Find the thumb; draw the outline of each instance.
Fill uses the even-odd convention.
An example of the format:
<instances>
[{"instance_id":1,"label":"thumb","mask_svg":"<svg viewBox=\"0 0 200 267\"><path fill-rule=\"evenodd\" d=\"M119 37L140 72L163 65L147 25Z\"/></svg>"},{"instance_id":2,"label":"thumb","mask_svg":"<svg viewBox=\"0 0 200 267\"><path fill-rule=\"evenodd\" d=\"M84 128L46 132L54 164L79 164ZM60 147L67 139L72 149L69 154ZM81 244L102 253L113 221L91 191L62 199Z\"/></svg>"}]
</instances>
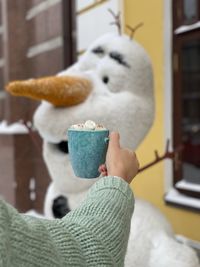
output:
<instances>
[{"instance_id":1,"label":"thumb","mask_svg":"<svg viewBox=\"0 0 200 267\"><path fill-rule=\"evenodd\" d=\"M109 149L118 149L120 148L120 144L119 139L120 141L120 136L118 132L112 132L109 137L110 137L109 140L110 138L109 143Z\"/></svg>"}]
</instances>

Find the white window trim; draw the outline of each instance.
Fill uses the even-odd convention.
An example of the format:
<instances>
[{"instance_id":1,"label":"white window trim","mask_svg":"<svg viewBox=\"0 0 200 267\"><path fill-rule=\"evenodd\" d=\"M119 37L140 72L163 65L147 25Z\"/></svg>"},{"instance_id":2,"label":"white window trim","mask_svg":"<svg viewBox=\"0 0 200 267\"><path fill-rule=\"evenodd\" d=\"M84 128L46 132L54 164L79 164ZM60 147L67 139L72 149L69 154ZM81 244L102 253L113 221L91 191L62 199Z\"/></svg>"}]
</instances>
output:
<instances>
[{"instance_id":1,"label":"white window trim","mask_svg":"<svg viewBox=\"0 0 200 267\"><path fill-rule=\"evenodd\" d=\"M165 54L164 63L164 91L165 107L164 114L165 140L169 139L170 141L170 148L171 150L173 146L172 141L173 140L172 135L172 101L172 55L172 34L171 36L172 30L172 0L165 0L164 5L164 56ZM170 160L166 160L164 166L165 164L165 192L168 192L173 186L173 168L172 161Z\"/></svg>"},{"instance_id":2,"label":"white window trim","mask_svg":"<svg viewBox=\"0 0 200 267\"><path fill-rule=\"evenodd\" d=\"M117 27L113 27L109 24L111 19L112 22L112 15L108 13L108 8L112 9L114 13L118 13L119 10L120 14L120 20L122 28L122 32L124 32L125 28L124 13L124 1L122 0L108 0L106 1L101 3L101 1L97 1L96 3L100 3L96 6L89 6L91 5L87 6L92 8L88 10L86 5L86 9L87 10L82 13L77 13L77 53L80 57L81 56L91 43L102 35L109 32L117 32ZM99 29L96 31L92 30L94 23L92 26L91 23L90 18L94 18L96 15L100 13L100 12L104 12L104 22L102 25L98 22L96 26ZM90 28L91 26L91 30L88 32L87 37L86 37L84 29L86 28Z\"/></svg>"},{"instance_id":3,"label":"white window trim","mask_svg":"<svg viewBox=\"0 0 200 267\"><path fill-rule=\"evenodd\" d=\"M165 0L164 3L164 67L165 65L164 72L164 97L165 101L164 114L165 140L169 139L171 141L171 145L170 150L173 146L173 142L172 144L173 136L173 119L172 107L173 109L172 102L172 91L173 87L172 80L172 50L172 0ZM164 182L165 200L175 204L178 204L194 208L200 209L200 200L182 194L177 191L173 186L173 164L171 160L167 160L164 164L165 181Z\"/></svg>"}]
</instances>

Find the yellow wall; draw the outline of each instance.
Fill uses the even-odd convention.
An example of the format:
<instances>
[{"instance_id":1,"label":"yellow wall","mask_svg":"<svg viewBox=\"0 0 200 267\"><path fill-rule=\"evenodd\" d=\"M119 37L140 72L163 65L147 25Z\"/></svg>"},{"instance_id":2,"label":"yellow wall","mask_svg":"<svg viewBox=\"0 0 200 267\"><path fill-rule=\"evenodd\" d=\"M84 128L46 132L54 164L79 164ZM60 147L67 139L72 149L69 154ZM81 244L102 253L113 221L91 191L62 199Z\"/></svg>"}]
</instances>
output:
<instances>
[{"instance_id":1,"label":"yellow wall","mask_svg":"<svg viewBox=\"0 0 200 267\"><path fill-rule=\"evenodd\" d=\"M124 0L124 5L125 23L134 27L134 26L143 21L144 26L137 31L135 35L136 40L143 45L152 60L153 64L155 84L156 110L156 114L154 124L150 132L138 150L137 153L141 166L153 160L154 158L154 150L156 149L162 153L165 147L164 124L164 38L164 0ZM171 222L177 234L182 234L192 239L200 240L200 233L199 229L200 223L200 218L199 214L185 210L168 206L167 207L163 200L164 196L164 164L161 163L143 172L133 181L132 186L136 196L141 197L156 205L168 218Z\"/></svg>"}]
</instances>

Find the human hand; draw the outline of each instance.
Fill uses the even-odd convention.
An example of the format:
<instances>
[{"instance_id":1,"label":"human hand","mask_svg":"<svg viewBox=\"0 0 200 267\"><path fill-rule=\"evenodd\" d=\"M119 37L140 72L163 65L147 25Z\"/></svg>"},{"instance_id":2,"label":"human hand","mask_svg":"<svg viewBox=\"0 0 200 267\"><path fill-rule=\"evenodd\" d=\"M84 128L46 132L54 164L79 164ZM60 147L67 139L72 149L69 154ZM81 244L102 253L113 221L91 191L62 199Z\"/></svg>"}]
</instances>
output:
<instances>
[{"instance_id":1,"label":"human hand","mask_svg":"<svg viewBox=\"0 0 200 267\"><path fill-rule=\"evenodd\" d=\"M122 178L127 182L130 184L131 182L138 172L139 167L139 163L136 156L135 152L129 149L123 148L120 147L120 143L119 140L120 138L119 133L115 132L110 133L110 137L108 149L106 157L106 164L100 165L99 170L103 176L109 175L110 176L118 176Z\"/></svg>"}]
</instances>

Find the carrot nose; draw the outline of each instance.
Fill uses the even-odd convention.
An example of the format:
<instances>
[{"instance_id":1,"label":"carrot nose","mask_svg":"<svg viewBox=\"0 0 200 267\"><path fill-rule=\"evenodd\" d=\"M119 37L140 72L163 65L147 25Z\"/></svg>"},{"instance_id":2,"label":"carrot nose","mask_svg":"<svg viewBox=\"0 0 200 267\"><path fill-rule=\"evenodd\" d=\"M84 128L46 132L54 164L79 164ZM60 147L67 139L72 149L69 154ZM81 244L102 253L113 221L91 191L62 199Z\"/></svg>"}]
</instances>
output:
<instances>
[{"instance_id":1,"label":"carrot nose","mask_svg":"<svg viewBox=\"0 0 200 267\"><path fill-rule=\"evenodd\" d=\"M92 89L92 85L90 81L86 79L78 77L68 76L53 76L51 77L46 77L37 79L33 79L21 81L15 81L11 82L6 86L6 90L13 95L18 96L22 96L30 98L37 100L45 100L51 103L57 107L63 107L72 106L84 102L90 93Z\"/></svg>"}]
</instances>

